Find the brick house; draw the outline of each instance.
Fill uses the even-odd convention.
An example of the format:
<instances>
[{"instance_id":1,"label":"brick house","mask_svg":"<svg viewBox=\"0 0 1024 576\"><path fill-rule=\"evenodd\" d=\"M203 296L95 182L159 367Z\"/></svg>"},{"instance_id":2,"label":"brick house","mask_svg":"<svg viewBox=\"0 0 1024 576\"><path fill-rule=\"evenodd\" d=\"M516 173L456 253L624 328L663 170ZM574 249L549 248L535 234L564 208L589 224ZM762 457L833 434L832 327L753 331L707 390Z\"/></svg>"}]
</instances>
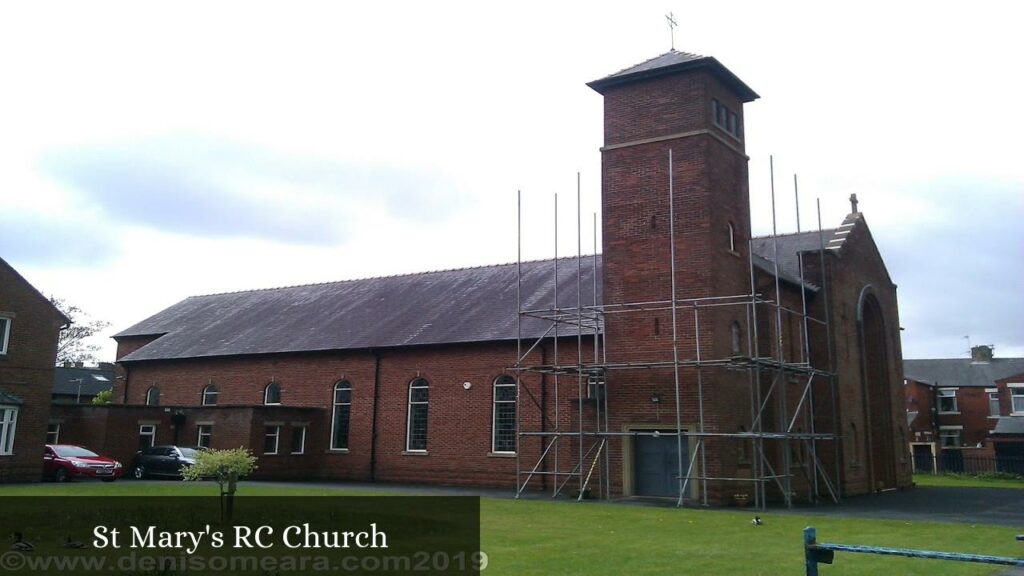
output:
<instances>
[{"instance_id":1,"label":"brick house","mask_svg":"<svg viewBox=\"0 0 1024 576\"><path fill-rule=\"evenodd\" d=\"M1018 454L1024 434L1020 424L1024 419L1024 385L1017 384L1024 381L1024 358L995 358L992 346L972 346L970 358L925 359L909 359L904 361L906 410L911 433L909 448L914 457L916 470L930 471L936 468L954 470L971 469L973 459L988 459L995 456L996 444L1000 444L998 452L1006 458L1024 458L1024 453Z\"/></svg>"},{"instance_id":2,"label":"brick house","mask_svg":"<svg viewBox=\"0 0 1024 576\"><path fill-rule=\"evenodd\" d=\"M191 297L119 333L113 407L87 409L81 427L101 419L107 436L91 440L124 460L140 445L171 442L254 449L264 476L520 487L550 490L572 478L578 488L588 467L607 496L674 496L725 504L769 464L793 470L784 482L773 482L763 497L774 500L811 494L821 479L837 497L911 485L901 393L902 369L896 292L863 215L855 208L836 229L752 239L742 106L758 96L716 59L673 51L590 84L605 100L602 183L603 255ZM564 311L628 309L568 335L540 316L519 313L551 305ZM682 494L679 462L699 460L703 478ZM737 306L699 306L706 299L754 292L759 295ZM630 302L692 301L685 312ZM809 317L834 319L830 324L808 322L792 312L806 305ZM678 286L672 295L669 260L673 252ZM670 210L666 184L671 176L677 193ZM597 422L597 433L583 433L584 422ZM603 357L601 369L584 362ZM667 367L675 346L681 357ZM809 411L815 397L825 408ZM750 383L756 370L758 394Z\"/></svg>"},{"instance_id":3,"label":"brick house","mask_svg":"<svg viewBox=\"0 0 1024 576\"><path fill-rule=\"evenodd\" d=\"M4 260L0 258L0 482L25 481L38 481L42 473L42 454L50 413L50 398L59 332L70 321Z\"/></svg>"}]
</instances>

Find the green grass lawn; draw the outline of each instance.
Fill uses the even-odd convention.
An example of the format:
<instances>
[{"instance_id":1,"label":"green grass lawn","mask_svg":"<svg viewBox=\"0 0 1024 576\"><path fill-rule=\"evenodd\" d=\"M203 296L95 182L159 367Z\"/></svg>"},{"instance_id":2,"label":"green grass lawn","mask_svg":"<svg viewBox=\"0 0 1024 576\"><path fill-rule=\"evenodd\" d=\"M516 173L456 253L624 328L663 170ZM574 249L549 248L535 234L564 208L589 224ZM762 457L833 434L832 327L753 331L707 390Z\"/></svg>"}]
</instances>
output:
<instances>
[{"instance_id":1,"label":"green grass lawn","mask_svg":"<svg viewBox=\"0 0 1024 576\"><path fill-rule=\"evenodd\" d=\"M1002 479L992 479L950 475L938 475L922 474L920 475L914 475L913 480L918 486L938 487L981 488L1009 488L1024 489L1024 480Z\"/></svg>"},{"instance_id":2,"label":"green grass lawn","mask_svg":"<svg viewBox=\"0 0 1024 576\"><path fill-rule=\"evenodd\" d=\"M484 575L575 574L585 575L706 574L752 575L803 574L802 528L814 524L822 541L979 553L1023 557L1024 546L1014 541L1015 529L995 526L817 517L766 513L763 526L751 526L749 513L720 510L677 509L613 504L482 498L482 547L491 561ZM1006 568L973 564L837 553L835 565L821 567L822 575L885 574L918 575L1001 574ZM128 481L111 484L93 483L18 485L0 487L0 495L193 495L216 494L216 485L206 483L159 482L142 484ZM238 494L250 496L305 496L355 494L332 489L292 489L244 484Z\"/></svg>"}]
</instances>

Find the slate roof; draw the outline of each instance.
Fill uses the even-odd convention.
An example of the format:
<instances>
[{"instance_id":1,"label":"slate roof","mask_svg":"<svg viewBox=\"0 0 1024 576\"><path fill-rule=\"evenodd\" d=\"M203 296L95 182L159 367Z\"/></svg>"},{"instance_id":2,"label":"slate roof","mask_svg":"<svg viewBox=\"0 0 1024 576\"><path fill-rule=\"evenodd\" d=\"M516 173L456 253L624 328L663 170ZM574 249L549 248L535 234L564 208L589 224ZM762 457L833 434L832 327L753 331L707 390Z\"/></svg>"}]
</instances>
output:
<instances>
[{"instance_id":1,"label":"slate roof","mask_svg":"<svg viewBox=\"0 0 1024 576\"><path fill-rule=\"evenodd\" d=\"M76 368L56 367L54 375L53 394L78 396L79 390L79 384L77 380L81 378L81 395L86 396L94 396L100 392L111 389L115 380L114 370L106 370L98 368Z\"/></svg>"},{"instance_id":2,"label":"slate roof","mask_svg":"<svg viewBox=\"0 0 1024 576\"><path fill-rule=\"evenodd\" d=\"M516 288L516 263L500 265L190 297L115 335L115 338L160 335L158 339L123 357L121 362L257 354L361 349L513 340L517 337ZM548 309L554 305L553 260L522 262L522 309ZM818 232L778 236L780 278L798 286L797 251L819 249ZM559 259L559 306L576 307L576 258ZM754 239L754 266L773 275L771 238ZM593 305L594 257L582 258L583 306ZM551 323L524 317L522 329L524 339L544 336ZM601 283L601 256L597 256L597 304L602 304ZM835 229L825 231L826 243L837 233ZM817 287L805 279L804 286L815 291Z\"/></svg>"},{"instance_id":3,"label":"slate roof","mask_svg":"<svg viewBox=\"0 0 1024 576\"><path fill-rule=\"evenodd\" d=\"M808 251L818 251L822 243L817 230L807 232L777 235L778 254L780 278L787 279L795 283L799 277L799 264L798 253ZM775 252L773 238L770 236L752 238L752 248L754 253L764 258L770 268L766 272L773 273L774 267L772 263ZM840 228L822 230L822 236L827 250Z\"/></svg>"},{"instance_id":4,"label":"slate roof","mask_svg":"<svg viewBox=\"0 0 1024 576\"><path fill-rule=\"evenodd\" d=\"M517 338L516 267L509 264L299 286L190 297L114 336L164 335L122 358L129 361L290 352L358 349L511 340ZM522 309L546 309L554 305L554 260L522 262ZM577 262L575 258L559 259L558 306L575 308L577 292ZM583 306L593 305L594 257L582 258ZM524 317L521 330L524 337L541 337L551 323ZM600 261L597 257L598 303L601 299Z\"/></svg>"},{"instance_id":5,"label":"slate roof","mask_svg":"<svg viewBox=\"0 0 1024 576\"><path fill-rule=\"evenodd\" d=\"M715 58L674 50L665 53L587 84L602 95L606 89L615 86L658 77L696 68L706 67L721 80L735 90L746 103L756 99L760 96Z\"/></svg>"},{"instance_id":6,"label":"slate roof","mask_svg":"<svg viewBox=\"0 0 1024 576\"><path fill-rule=\"evenodd\" d=\"M995 381L1010 377L1024 372L1024 358L994 358L989 362L976 362L966 358L928 359L904 359L904 373L906 378L929 385L945 387L995 387Z\"/></svg>"},{"instance_id":7,"label":"slate roof","mask_svg":"<svg viewBox=\"0 0 1024 576\"><path fill-rule=\"evenodd\" d=\"M1015 416L999 417L995 428L991 431L993 435L1007 434L1010 435L1024 435L1024 417Z\"/></svg>"}]
</instances>

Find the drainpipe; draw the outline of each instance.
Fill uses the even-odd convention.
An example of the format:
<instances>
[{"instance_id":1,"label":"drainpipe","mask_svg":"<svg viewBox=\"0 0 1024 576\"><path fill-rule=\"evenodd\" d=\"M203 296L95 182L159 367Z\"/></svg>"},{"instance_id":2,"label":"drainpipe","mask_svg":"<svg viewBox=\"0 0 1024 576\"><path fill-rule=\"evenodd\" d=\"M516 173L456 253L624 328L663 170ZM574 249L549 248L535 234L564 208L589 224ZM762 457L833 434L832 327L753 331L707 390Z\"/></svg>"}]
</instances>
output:
<instances>
[{"instance_id":1,"label":"drainpipe","mask_svg":"<svg viewBox=\"0 0 1024 576\"><path fill-rule=\"evenodd\" d=\"M374 359L374 373L373 396L372 412L370 457L369 470L369 482L376 482L376 453L378 434L378 407L380 394L381 354L376 350L371 348L370 352Z\"/></svg>"}]
</instances>

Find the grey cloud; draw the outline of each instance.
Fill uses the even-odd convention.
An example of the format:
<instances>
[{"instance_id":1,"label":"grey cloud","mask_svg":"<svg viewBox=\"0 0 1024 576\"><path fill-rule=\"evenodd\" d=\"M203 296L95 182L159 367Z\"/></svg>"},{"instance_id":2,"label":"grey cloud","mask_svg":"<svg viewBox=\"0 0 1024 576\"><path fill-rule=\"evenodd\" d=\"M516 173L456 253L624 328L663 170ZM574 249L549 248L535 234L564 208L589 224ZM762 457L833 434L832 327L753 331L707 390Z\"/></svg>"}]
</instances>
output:
<instances>
[{"instance_id":1,"label":"grey cloud","mask_svg":"<svg viewBox=\"0 0 1024 576\"><path fill-rule=\"evenodd\" d=\"M968 348L963 336L970 335L973 343L994 344L998 347L1020 349L1024 346L1024 332L1020 328L1024 315L1024 228L1020 224L1024 216L1024 192L1015 186L974 181L944 182L912 193L918 197L931 199L943 218L936 222L915 222L912 214L908 216L907 228L900 230L875 230L889 269L899 287L901 323L907 329L903 334L905 358L965 355Z\"/></svg>"},{"instance_id":2,"label":"grey cloud","mask_svg":"<svg viewBox=\"0 0 1024 576\"><path fill-rule=\"evenodd\" d=\"M96 266L104 264L117 255L117 245L110 230L111 223L98 221L93 217L86 214L75 220L55 220L52 215L26 212L17 214L0 212L0 248L4 257L13 261L31 264Z\"/></svg>"},{"instance_id":3,"label":"grey cloud","mask_svg":"<svg viewBox=\"0 0 1024 576\"><path fill-rule=\"evenodd\" d=\"M349 222L356 216L345 208L346 201L377 199L397 218L443 220L458 203L459 192L440 175L410 171L404 167L359 165L331 160L291 156L245 144L193 136L177 135L138 141L52 151L40 160L44 171L58 181L83 193L85 198L109 214L111 219L194 235L218 237L240 236L303 244L329 244L345 240ZM254 193L253 186L262 191L281 188L280 194Z\"/></svg>"}]
</instances>

